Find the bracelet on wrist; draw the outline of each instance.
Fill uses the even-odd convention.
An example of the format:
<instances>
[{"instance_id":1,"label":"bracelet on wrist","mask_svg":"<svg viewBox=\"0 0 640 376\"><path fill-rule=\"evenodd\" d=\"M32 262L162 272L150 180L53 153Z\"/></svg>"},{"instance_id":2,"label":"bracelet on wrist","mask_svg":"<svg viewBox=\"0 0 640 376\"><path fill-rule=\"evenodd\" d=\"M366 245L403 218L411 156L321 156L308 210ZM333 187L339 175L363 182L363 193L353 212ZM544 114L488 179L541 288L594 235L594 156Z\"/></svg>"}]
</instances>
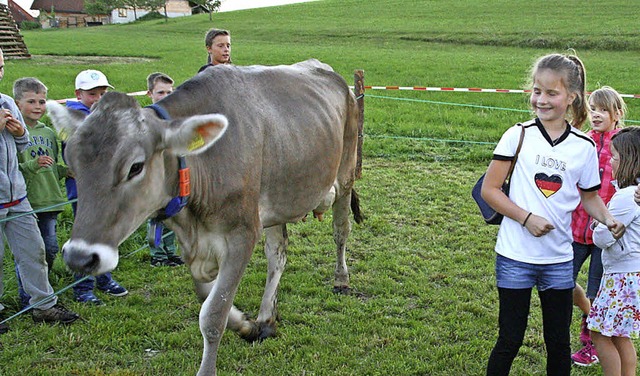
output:
<instances>
[{"instance_id":1,"label":"bracelet on wrist","mask_svg":"<svg viewBox=\"0 0 640 376\"><path fill-rule=\"evenodd\" d=\"M529 212L522 224L522 225L524 228L528 220L532 214L532 212Z\"/></svg>"}]
</instances>

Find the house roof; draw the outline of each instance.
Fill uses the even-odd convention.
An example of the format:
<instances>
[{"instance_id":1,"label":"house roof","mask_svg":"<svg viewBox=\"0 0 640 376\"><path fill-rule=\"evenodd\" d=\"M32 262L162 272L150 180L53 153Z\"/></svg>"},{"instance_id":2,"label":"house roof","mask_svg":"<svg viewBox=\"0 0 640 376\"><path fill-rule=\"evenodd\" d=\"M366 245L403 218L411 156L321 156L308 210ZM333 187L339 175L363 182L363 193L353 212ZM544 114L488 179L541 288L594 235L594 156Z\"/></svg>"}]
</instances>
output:
<instances>
[{"instance_id":1,"label":"house roof","mask_svg":"<svg viewBox=\"0 0 640 376\"><path fill-rule=\"evenodd\" d=\"M32 22L37 20L29 13L18 4L12 0L8 0L8 7L11 14L14 20L18 25L24 21L30 21Z\"/></svg>"},{"instance_id":2,"label":"house roof","mask_svg":"<svg viewBox=\"0 0 640 376\"><path fill-rule=\"evenodd\" d=\"M55 12L70 13L87 13L84 9L84 0L34 0L30 8L30 9L34 10L38 10L46 12L51 12L52 6Z\"/></svg>"}]
</instances>

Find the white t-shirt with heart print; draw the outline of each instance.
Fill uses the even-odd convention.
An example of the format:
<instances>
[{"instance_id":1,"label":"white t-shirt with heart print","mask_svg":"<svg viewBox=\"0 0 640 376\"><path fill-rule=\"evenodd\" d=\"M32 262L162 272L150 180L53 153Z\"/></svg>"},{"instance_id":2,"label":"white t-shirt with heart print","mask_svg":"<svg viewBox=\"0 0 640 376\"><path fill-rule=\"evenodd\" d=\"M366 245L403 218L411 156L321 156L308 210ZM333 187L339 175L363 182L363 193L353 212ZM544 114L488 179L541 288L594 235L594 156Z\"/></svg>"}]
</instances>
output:
<instances>
[{"instance_id":1,"label":"white t-shirt with heart print","mask_svg":"<svg viewBox=\"0 0 640 376\"><path fill-rule=\"evenodd\" d=\"M535 237L517 221L505 217L499 229L495 250L499 254L517 261L535 264L550 264L570 261L573 257L571 225L571 215L581 199L578 188L584 191L594 191L600 188L597 153L594 142L581 131L567 124L567 129L559 139L552 140L538 119L534 119L521 124L525 127L525 135L520 153L512 176L509 196L512 201L523 209L545 218L554 225L555 229L540 237ZM515 125L504 133L494 151L493 160L513 160L519 140L521 129L519 125Z\"/></svg>"}]
</instances>

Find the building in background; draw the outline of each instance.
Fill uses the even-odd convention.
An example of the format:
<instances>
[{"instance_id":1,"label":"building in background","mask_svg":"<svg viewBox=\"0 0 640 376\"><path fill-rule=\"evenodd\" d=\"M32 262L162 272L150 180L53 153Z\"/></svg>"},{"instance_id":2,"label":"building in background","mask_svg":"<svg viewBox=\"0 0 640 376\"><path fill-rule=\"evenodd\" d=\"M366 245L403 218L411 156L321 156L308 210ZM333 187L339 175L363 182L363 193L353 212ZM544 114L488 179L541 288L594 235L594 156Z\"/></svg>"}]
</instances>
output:
<instances>
[{"instance_id":1,"label":"building in background","mask_svg":"<svg viewBox=\"0 0 640 376\"><path fill-rule=\"evenodd\" d=\"M21 6L13 0L8 0L7 5L12 16L18 28L22 28L21 27L22 22L37 22L36 18Z\"/></svg>"},{"instance_id":2,"label":"building in background","mask_svg":"<svg viewBox=\"0 0 640 376\"><path fill-rule=\"evenodd\" d=\"M132 22L150 12L150 10L143 8L136 8L126 7L113 10L111 14L89 15L86 10L84 4L84 0L34 0L30 9L36 11L40 11L40 22L43 28L57 27L62 28L82 27L102 25L114 23L115 24ZM166 15L169 17L178 17L192 15L191 8L187 0L166 0ZM164 14L165 9L161 9L160 13Z\"/></svg>"},{"instance_id":3,"label":"building in background","mask_svg":"<svg viewBox=\"0 0 640 376\"><path fill-rule=\"evenodd\" d=\"M43 28L48 28L57 27L62 28L79 27L96 26L110 23L109 16L105 14L99 15L89 15L86 11L84 5L84 0L34 0L30 9L40 11L39 20Z\"/></svg>"},{"instance_id":4,"label":"building in background","mask_svg":"<svg viewBox=\"0 0 640 376\"><path fill-rule=\"evenodd\" d=\"M166 16L170 18L186 16L192 15L192 8L187 0L166 0L165 4L167 8L159 9L158 12L165 16L165 9L166 11ZM142 17L151 11L147 9L141 8L134 9L129 7L125 8L119 8L114 10L111 17L112 23L116 24L132 22Z\"/></svg>"}]
</instances>

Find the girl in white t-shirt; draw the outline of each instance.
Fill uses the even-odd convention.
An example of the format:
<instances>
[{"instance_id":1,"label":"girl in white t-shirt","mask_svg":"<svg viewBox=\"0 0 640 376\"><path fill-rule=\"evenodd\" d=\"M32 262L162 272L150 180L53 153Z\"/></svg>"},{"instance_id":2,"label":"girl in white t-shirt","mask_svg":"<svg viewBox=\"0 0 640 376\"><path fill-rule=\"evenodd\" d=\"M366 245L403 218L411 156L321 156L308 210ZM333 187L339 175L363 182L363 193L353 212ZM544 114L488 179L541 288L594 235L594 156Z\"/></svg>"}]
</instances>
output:
<instances>
[{"instance_id":1,"label":"girl in white t-shirt","mask_svg":"<svg viewBox=\"0 0 640 376\"><path fill-rule=\"evenodd\" d=\"M575 55L549 54L537 60L531 71L531 91L530 103L537 118L507 129L495 149L493 158L487 170L482 189L482 196L494 209L504 215L498 234L496 245L496 277L499 296L499 336L488 362L487 375L508 375L513 361L523 341L529 312L532 287L537 287L542 309L544 337L547 352L547 375L569 375L571 370L570 327L572 304L573 280L571 214L580 201L589 215L608 226L616 238L624 233L624 226L613 218L597 193L600 186L597 155L593 141L579 130L588 116L585 86L585 72L583 62ZM519 141L522 125L525 135L511 179L511 188L508 197L501 190Z\"/></svg>"},{"instance_id":2,"label":"girl in white t-shirt","mask_svg":"<svg viewBox=\"0 0 640 376\"><path fill-rule=\"evenodd\" d=\"M638 339L640 334L640 209L633 199L640 175L640 127L627 127L612 137L611 150L611 161L613 177L617 180L618 189L609 203L609 209L612 215L626 226L625 235L618 239L614 238L605 226L600 224L595 228L593 236L594 243L602 249L603 276L598 293L591 308L586 326L591 330L592 339L598 352L604 375L635 376L637 359L634 345L631 338Z\"/></svg>"}]
</instances>

